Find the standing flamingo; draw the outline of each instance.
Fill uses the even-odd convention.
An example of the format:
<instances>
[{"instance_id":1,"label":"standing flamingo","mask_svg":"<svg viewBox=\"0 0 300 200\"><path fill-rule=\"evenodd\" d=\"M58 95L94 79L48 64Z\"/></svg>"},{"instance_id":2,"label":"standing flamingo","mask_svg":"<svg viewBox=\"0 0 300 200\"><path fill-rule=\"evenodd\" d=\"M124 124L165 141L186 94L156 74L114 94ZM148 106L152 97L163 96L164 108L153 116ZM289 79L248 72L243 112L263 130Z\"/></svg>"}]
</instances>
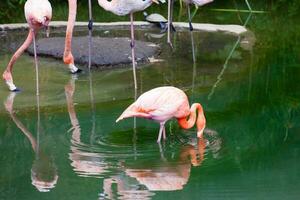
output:
<instances>
[{"instance_id":1,"label":"standing flamingo","mask_svg":"<svg viewBox=\"0 0 300 200\"><path fill-rule=\"evenodd\" d=\"M7 85L10 91L16 92L20 90L15 86L13 82L13 78L12 73L13 66L16 61L23 53L29 46L32 42L33 40L35 44L35 37L38 31L43 27L48 27L50 21L52 17L52 9L51 5L48 0L27 0L24 7L26 19L29 25L29 32L27 38L23 44L21 46L15 53L8 64L6 69L3 74L3 79ZM35 52L35 62L36 60L36 51ZM34 49L36 50L35 45L34 43ZM38 77L37 75L37 79L38 81Z\"/></svg>"},{"instance_id":2,"label":"standing flamingo","mask_svg":"<svg viewBox=\"0 0 300 200\"><path fill-rule=\"evenodd\" d=\"M69 6L69 11L67 27L66 33L65 44L65 48L63 58L65 64L69 66L68 67L72 74L75 74L81 72L82 70L78 68L74 65L74 58L72 52L72 39L73 31L76 19L77 7L77 0L68 0Z\"/></svg>"},{"instance_id":3,"label":"standing flamingo","mask_svg":"<svg viewBox=\"0 0 300 200\"><path fill-rule=\"evenodd\" d=\"M141 11L145 9L150 6L153 2L159 4L158 0L110 0L112 1L104 0L98 0L98 4L106 10L111 12L117 15L121 16L125 15L130 14L131 26L131 41L130 45L132 50L132 58L133 72L135 89L137 89L136 73L135 58L135 53L134 46L135 48L134 36L133 15L134 12ZM163 3L163 0L159 0L162 1Z\"/></svg>"},{"instance_id":4,"label":"standing flamingo","mask_svg":"<svg viewBox=\"0 0 300 200\"><path fill-rule=\"evenodd\" d=\"M177 88L170 86L161 87L155 88L143 94L132 104L126 109L116 121L117 122L123 119L131 117L140 117L154 120L160 123L160 128L158 137L157 142L159 143L163 134L164 139L166 139L165 126L166 121L174 117L177 118L179 124L182 128L187 129L192 128L196 122L197 126L197 136L201 137L203 133L205 127L206 121L203 110L202 106L198 103L194 103L190 108L187 96L183 91ZM197 123L196 120L196 110L198 111Z\"/></svg>"}]
</instances>

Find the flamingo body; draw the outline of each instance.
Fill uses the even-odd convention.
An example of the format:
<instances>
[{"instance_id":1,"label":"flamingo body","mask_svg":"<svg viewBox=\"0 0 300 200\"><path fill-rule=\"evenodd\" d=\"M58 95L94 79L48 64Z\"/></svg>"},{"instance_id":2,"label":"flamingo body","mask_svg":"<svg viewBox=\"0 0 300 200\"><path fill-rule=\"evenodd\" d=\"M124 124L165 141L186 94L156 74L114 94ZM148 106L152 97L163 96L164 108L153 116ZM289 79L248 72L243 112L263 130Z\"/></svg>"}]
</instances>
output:
<instances>
[{"instance_id":1,"label":"flamingo body","mask_svg":"<svg viewBox=\"0 0 300 200\"><path fill-rule=\"evenodd\" d=\"M175 87L168 86L161 87L155 88L143 94L132 104L126 109L116 121L117 122L123 119L131 117L140 117L156 121L161 124L161 129L159 135L158 141L160 143L161 133L163 133L165 139L165 133L164 126L165 122L169 120L173 117L177 119L181 127L186 129L190 128L195 124L196 120L196 109L198 109L198 117L197 122L198 134L199 138L202 134L205 126L206 121L204 115L202 107L200 104L193 104L191 109L189 105L188 98L185 93L181 90ZM189 120L186 118L189 117Z\"/></svg>"},{"instance_id":2,"label":"flamingo body","mask_svg":"<svg viewBox=\"0 0 300 200\"><path fill-rule=\"evenodd\" d=\"M141 11L145 9L151 5L153 1L151 0L113 0L109 2L110 1L104 0L98 0L98 4L106 10L111 12L117 15L122 16L139 11Z\"/></svg>"},{"instance_id":3,"label":"flamingo body","mask_svg":"<svg viewBox=\"0 0 300 200\"><path fill-rule=\"evenodd\" d=\"M25 17L30 27L31 28L38 29L49 24L50 20L52 17L52 8L50 2L47 0L27 0L24 7Z\"/></svg>"},{"instance_id":4,"label":"flamingo body","mask_svg":"<svg viewBox=\"0 0 300 200\"><path fill-rule=\"evenodd\" d=\"M184 92L177 88L169 86L164 86L166 87L161 87L153 89L143 94L132 104L124 111L117 121L130 117L141 117L154 120L160 123L168 120L174 117L179 118L185 117L190 114L188 99Z\"/></svg>"},{"instance_id":5,"label":"flamingo body","mask_svg":"<svg viewBox=\"0 0 300 200\"><path fill-rule=\"evenodd\" d=\"M183 0L185 3L190 4L194 4L198 6L201 6L211 2L213 2L213 0Z\"/></svg>"}]
</instances>

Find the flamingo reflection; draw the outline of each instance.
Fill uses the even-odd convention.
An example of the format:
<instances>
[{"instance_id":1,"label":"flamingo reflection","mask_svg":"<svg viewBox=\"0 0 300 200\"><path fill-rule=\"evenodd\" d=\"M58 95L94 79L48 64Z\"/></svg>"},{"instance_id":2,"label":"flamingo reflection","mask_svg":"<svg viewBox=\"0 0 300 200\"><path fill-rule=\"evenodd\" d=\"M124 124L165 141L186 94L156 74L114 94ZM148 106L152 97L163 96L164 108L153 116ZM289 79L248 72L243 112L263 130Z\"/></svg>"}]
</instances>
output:
<instances>
[{"instance_id":1,"label":"flamingo reflection","mask_svg":"<svg viewBox=\"0 0 300 200\"><path fill-rule=\"evenodd\" d=\"M65 87L65 92L68 110L69 115L72 126L72 139L71 152L69 155L69 157L72 162L71 164L75 171L81 176L100 176L107 171L108 167L101 159L99 154L90 152L86 152L81 149L82 146L87 146L86 144L82 143L80 138L81 136L81 130L80 126L75 110L73 99L74 94L75 90L75 79L71 79L69 83Z\"/></svg>"},{"instance_id":2,"label":"flamingo reflection","mask_svg":"<svg viewBox=\"0 0 300 200\"><path fill-rule=\"evenodd\" d=\"M75 90L75 80L71 80L65 87L65 91L69 115L72 126L72 140L70 158L73 169L79 176L90 177L103 178L103 189L99 194L99 199L114 199L118 198L127 199L150 199L154 195L156 191L167 191L182 190L188 182L192 167L199 167L204 160L207 147L208 141L204 136L197 138L193 138L196 140L195 144L186 144L179 147L180 149L178 154L175 159L169 159L164 155L160 155L158 160L155 156L155 162L149 162L152 163L159 161L159 165L139 165L139 153L128 158L128 156L121 161L116 161L104 153L100 153L100 151L94 152L93 153L91 144L87 144L81 141L81 128L75 110L73 98ZM161 154L165 153L157 148Z\"/></svg>"},{"instance_id":3,"label":"flamingo reflection","mask_svg":"<svg viewBox=\"0 0 300 200\"><path fill-rule=\"evenodd\" d=\"M35 153L35 159L32 165L31 172L31 176L32 184L41 192L49 192L53 188L54 188L56 184L58 179L57 170L56 166L53 161L48 155L43 152L39 146L39 140L36 140L32 134L23 124L17 117L13 109L14 99L17 93L11 93L8 97L4 104L5 108L9 114L11 118L16 125L22 132L27 138L31 144L32 148ZM40 127L39 120L37 125L38 129L37 134L37 138L39 138L39 125Z\"/></svg>"},{"instance_id":4,"label":"flamingo reflection","mask_svg":"<svg viewBox=\"0 0 300 200\"><path fill-rule=\"evenodd\" d=\"M149 191L167 191L182 190L187 183L189 179L192 166L200 166L204 159L205 152L207 140L202 137L197 139L197 146L189 145L191 144L185 145L181 148L178 160L174 163L166 161L162 161L162 165L152 167L140 168L129 168L125 170L126 174L131 177L135 178L141 184L146 186Z\"/></svg>"}]
</instances>

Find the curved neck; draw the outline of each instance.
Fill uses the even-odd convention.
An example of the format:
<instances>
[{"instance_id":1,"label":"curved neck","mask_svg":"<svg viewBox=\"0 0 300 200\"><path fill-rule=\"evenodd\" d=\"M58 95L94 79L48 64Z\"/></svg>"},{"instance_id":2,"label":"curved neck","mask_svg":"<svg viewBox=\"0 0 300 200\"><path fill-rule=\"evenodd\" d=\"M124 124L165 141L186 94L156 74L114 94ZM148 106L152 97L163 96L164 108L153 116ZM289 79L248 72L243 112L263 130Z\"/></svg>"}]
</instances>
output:
<instances>
[{"instance_id":1,"label":"curved neck","mask_svg":"<svg viewBox=\"0 0 300 200\"><path fill-rule=\"evenodd\" d=\"M190 111L190 115L183 118L179 118L178 121L179 125L183 128L185 129L189 129L193 127L196 122L197 128L197 133L198 137L201 137L203 133L203 131L205 127L206 121L203 110L202 106L198 103L194 103L191 107ZM198 118L196 115L196 110L198 110ZM197 117L197 122L196 120Z\"/></svg>"},{"instance_id":2,"label":"curved neck","mask_svg":"<svg viewBox=\"0 0 300 200\"><path fill-rule=\"evenodd\" d=\"M33 37L35 33L30 27L28 35L26 39L19 49L18 49L12 57L7 67L7 71L11 72L12 70L12 68L17 59L22 55L25 50L29 47L33 40Z\"/></svg>"},{"instance_id":3,"label":"curved neck","mask_svg":"<svg viewBox=\"0 0 300 200\"><path fill-rule=\"evenodd\" d=\"M108 10L112 10L113 6L113 4L114 0L111 0L110 2L106 0L98 0L98 4L103 8L105 8L103 9L110 11Z\"/></svg>"},{"instance_id":4,"label":"curved neck","mask_svg":"<svg viewBox=\"0 0 300 200\"><path fill-rule=\"evenodd\" d=\"M67 54L71 52L71 48L72 36L75 23L76 18L77 6L77 0L68 0L69 6L69 13L67 27L66 33L65 48L65 54Z\"/></svg>"}]
</instances>

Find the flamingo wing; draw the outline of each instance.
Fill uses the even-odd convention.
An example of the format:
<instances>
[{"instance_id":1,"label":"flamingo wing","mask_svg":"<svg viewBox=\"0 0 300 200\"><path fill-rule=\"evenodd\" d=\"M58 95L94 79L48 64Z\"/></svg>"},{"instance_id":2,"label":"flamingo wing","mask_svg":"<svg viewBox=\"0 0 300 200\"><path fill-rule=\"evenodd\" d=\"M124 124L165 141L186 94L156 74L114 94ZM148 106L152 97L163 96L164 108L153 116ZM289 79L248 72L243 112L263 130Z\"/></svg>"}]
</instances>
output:
<instances>
[{"instance_id":1,"label":"flamingo wing","mask_svg":"<svg viewBox=\"0 0 300 200\"><path fill-rule=\"evenodd\" d=\"M176 88L172 87L160 87L151 90L143 94L138 98L136 102L135 102L126 109L117 121L130 117L141 117L151 119L158 121L165 121L175 116L178 112L182 104L188 102L185 94L180 90Z\"/></svg>"}]
</instances>

